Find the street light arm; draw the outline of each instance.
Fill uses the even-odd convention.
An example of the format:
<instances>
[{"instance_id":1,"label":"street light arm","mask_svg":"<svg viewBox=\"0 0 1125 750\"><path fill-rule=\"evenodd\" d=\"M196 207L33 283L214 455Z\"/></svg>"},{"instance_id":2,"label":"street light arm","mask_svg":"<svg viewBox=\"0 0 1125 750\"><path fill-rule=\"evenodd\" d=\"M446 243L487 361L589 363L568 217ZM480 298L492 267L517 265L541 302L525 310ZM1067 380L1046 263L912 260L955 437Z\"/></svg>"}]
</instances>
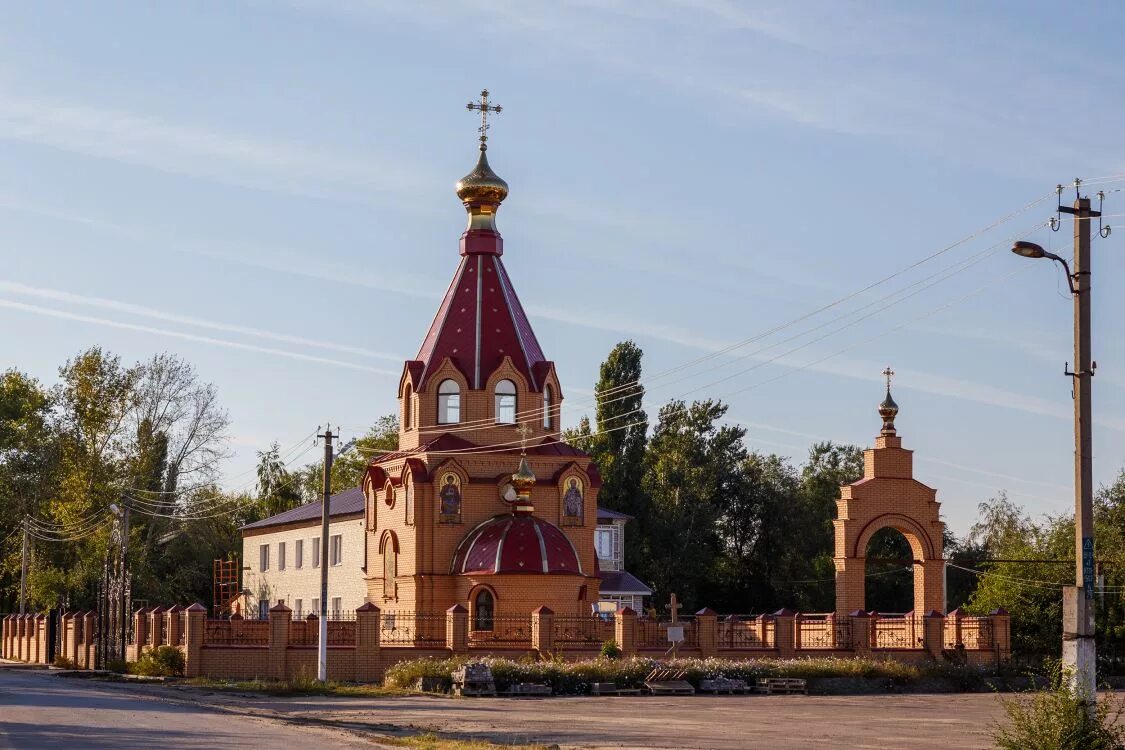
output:
<instances>
[{"instance_id":1,"label":"street light arm","mask_svg":"<svg viewBox=\"0 0 1125 750\"><path fill-rule=\"evenodd\" d=\"M1074 283L1075 279L1071 271L1068 261L1060 256L1047 252L1044 256L1059 263L1063 266L1066 276L1071 295L1078 294Z\"/></svg>"}]
</instances>

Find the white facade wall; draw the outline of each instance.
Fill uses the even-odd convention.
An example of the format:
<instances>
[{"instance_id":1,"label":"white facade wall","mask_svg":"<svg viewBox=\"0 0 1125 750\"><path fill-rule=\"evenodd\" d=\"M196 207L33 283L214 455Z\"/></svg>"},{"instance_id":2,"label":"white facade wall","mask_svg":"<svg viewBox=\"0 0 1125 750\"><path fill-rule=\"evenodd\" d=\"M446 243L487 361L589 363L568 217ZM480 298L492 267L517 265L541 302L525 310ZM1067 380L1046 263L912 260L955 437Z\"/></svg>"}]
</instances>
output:
<instances>
[{"instance_id":1,"label":"white facade wall","mask_svg":"<svg viewBox=\"0 0 1125 750\"><path fill-rule=\"evenodd\" d=\"M312 601L320 598L320 568L313 565L314 558L313 541L321 536L321 524L318 520L302 526L244 536L243 543L243 585L251 611L243 614L248 617L258 616L260 604L264 599L268 607L282 601L296 613L299 608L301 616L314 613ZM330 522L330 536L341 535L341 564L328 566L329 608L331 615L333 598L339 597L341 611L350 613L366 602L367 588L363 569L365 552L364 535L364 521L362 517ZM261 570L259 548L263 545L269 545L269 564L267 570ZM303 541L303 559L301 567L297 565L296 550L298 540ZM279 567L279 543L285 543L285 568Z\"/></svg>"}]
</instances>

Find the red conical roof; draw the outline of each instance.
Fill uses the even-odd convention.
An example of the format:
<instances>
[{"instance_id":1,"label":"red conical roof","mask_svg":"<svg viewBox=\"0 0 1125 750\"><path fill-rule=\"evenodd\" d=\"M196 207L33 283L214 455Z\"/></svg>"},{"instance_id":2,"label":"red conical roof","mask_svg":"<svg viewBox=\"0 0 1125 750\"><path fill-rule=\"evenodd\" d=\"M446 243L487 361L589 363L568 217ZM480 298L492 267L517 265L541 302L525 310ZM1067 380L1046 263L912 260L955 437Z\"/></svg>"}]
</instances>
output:
<instances>
[{"instance_id":1,"label":"red conical roof","mask_svg":"<svg viewBox=\"0 0 1125 750\"><path fill-rule=\"evenodd\" d=\"M473 389L480 389L505 356L510 356L515 366L535 391L541 390L540 376L546 360L500 257L494 254L470 252L464 256L416 358L424 366L418 387L424 384L429 374L448 356L465 375Z\"/></svg>"}]
</instances>

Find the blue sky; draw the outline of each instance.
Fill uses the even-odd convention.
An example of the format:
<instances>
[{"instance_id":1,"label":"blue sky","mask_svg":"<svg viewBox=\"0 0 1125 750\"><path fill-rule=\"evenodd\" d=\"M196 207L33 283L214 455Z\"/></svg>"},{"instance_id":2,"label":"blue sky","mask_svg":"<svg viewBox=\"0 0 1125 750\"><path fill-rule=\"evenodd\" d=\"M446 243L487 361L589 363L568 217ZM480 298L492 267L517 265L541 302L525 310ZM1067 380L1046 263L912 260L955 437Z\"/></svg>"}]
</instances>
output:
<instances>
[{"instance_id":1,"label":"blue sky","mask_svg":"<svg viewBox=\"0 0 1125 750\"><path fill-rule=\"evenodd\" d=\"M228 486L245 486L257 450L275 439L289 446L329 419L355 432L391 410L401 361L415 353L455 266L464 216L451 185L474 164L476 123L463 104L486 85L505 109L492 130L490 161L513 191L499 215L507 266L547 354L557 362L572 424L586 408L600 359L623 337L638 341L654 374L763 333L894 273L968 236L972 239L801 324L652 383L648 407L683 393L727 399L754 447L802 458L814 438L871 444L884 365L895 368L900 434L916 454L916 476L939 490L945 518L959 534L972 523L978 502L1003 489L1034 513L1064 513L1071 505L1071 405L1062 363L1070 358L1070 299L1052 265L1019 260L1003 249L1018 235L1066 252L1072 231L1046 232L1056 182L1125 174L1121 7L1107 2L1070 15L1047 3L949 3L927 9L888 3L560 2L381 3L357 0L234 3L7 3L0 18L0 367L18 367L51 384L61 361L96 343L134 361L168 349L195 363L202 378L216 383L234 421ZM1123 232L1095 243L1095 478L1108 482L1125 462L1125 318ZM1106 215L1125 214L1125 192L1108 192ZM985 233L976 233L1043 196L1044 200Z\"/></svg>"}]
</instances>

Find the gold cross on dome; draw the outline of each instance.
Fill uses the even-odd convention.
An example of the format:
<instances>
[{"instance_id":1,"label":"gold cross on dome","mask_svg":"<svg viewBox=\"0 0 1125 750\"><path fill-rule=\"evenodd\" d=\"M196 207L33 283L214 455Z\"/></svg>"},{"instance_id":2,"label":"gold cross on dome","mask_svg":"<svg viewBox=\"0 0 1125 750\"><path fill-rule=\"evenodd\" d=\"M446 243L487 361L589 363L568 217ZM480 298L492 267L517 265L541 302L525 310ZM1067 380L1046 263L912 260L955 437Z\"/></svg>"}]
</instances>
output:
<instances>
[{"instance_id":1,"label":"gold cross on dome","mask_svg":"<svg viewBox=\"0 0 1125 750\"><path fill-rule=\"evenodd\" d=\"M481 115L481 124L478 129L480 136L481 150L486 150L487 133L490 127L488 119L490 114L499 114L502 110L501 105L494 105L489 103L489 91L485 89L481 91L479 100L475 102L470 101L467 105L468 111L479 111Z\"/></svg>"},{"instance_id":2,"label":"gold cross on dome","mask_svg":"<svg viewBox=\"0 0 1125 750\"><path fill-rule=\"evenodd\" d=\"M527 441L530 436L533 432L533 428L527 423L521 423L515 430L521 435L521 452L525 453Z\"/></svg>"},{"instance_id":3,"label":"gold cross on dome","mask_svg":"<svg viewBox=\"0 0 1125 750\"><path fill-rule=\"evenodd\" d=\"M882 373L886 380L886 385L888 393L890 392L891 382L892 379L895 374L895 372L888 366Z\"/></svg>"}]
</instances>

